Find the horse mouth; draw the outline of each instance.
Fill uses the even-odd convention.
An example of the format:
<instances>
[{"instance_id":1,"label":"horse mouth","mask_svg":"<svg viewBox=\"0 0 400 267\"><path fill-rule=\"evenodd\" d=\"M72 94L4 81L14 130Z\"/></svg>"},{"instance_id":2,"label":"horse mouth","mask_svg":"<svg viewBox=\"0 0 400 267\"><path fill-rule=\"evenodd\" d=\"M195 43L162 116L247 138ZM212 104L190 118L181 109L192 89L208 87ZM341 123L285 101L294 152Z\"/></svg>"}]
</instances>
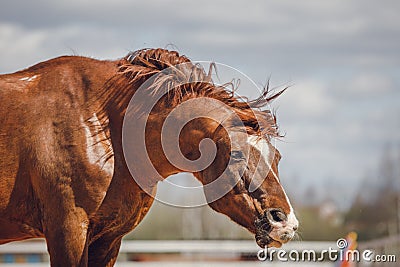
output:
<instances>
[{"instance_id":1,"label":"horse mouth","mask_svg":"<svg viewBox=\"0 0 400 267\"><path fill-rule=\"evenodd\" d=\"M270 231L265 229L266 228L257 228L256 231L255 240L259 247L263 248L270 247L274 247L279 248L285 243L289 241L291 239L285 240L277 240L272 237L271 238Z\"/></svg>"},{"instance_id":2,"label":"horse mouth","mask_svg":"<svg viewBox=\"0 0 400 267\"><path fill-rule=\"evenodd\" d=\"M274 247L279 248L283 245L282 244L286 243L292 239L292 237L288 235L283 236L278 240L272 237L271 233L274 227L273 226L269 219L265 216L261 216L255 220L255 227L256 231L255 236L256 242L261 248L270 247Z\"/></svg>"},{"instance_id":3,"label":"horse mouth","mask_svg":"<svg viewBox=\"0 0 400 267\"><path fill-rule=\"evenodd\" d=\"M274 242L280 243L272 238L271 236L270 238L270 234L272 230L272 225L266 216L260 216L260 217L256 219L254 224L255 224L256 231L255 235L256 243L262 248L269 247L276 243Z\"/></svg>"},{"instance_id":4,"label":"horse mouth","mask_svg":"<svg viewBox=\"0 0 400 267\"><path fill-rule=\"evenodd\" d=\"M259 247L263 248L270 247L274 247L279 248L281 247L283 243L280 241L274 239L269 236L259 237L258 238L256 234L256 242Z\"/></svg>"}]
</instances>

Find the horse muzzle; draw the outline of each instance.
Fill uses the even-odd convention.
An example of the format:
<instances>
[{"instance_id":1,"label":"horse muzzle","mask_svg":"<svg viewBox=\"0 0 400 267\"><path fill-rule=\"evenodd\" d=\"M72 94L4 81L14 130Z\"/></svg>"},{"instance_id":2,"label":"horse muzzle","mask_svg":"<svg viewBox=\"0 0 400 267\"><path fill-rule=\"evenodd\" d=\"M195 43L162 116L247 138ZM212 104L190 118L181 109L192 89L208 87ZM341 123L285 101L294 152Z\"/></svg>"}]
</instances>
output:
<instances>
[{"instance_id":1,"label":"horse muzzle","mask_svg":"<svg viewBox=\"0 0 400 267\"><path fill-rule=\"evenodd\" d=\"M256 233L255 238L257 243L261 248L270 247L280 247L284 244L292 240L298 227L298 222L296 218L292 212L287 216L279 209L271 209L267 210L255 220Z\"/></svg>"}]
</instances>

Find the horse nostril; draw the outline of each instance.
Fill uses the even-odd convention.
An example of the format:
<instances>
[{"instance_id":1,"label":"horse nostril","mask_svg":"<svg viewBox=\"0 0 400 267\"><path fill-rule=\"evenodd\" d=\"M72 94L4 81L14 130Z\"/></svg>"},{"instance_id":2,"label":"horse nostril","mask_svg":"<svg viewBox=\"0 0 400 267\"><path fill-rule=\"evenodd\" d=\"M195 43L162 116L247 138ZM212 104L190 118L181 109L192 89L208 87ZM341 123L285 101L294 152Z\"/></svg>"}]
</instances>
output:
<instances>
[{"instance_id":1,"label":"horse nostril","mask_svg":"<svg viewBox=\"0 0 400 267\"><path fill-rule=\"evenodd\" d=\"M281 211L277 209L272 209L268 211L267 216L269 220L277 222L281 222L286 220L286 215Z\"/></svg>"},{"instance_id":2,"label":"horse nostril","mask_svg":"<svg viewBox=\"0 0 400 267\"><path fill-rule=\"evenodd\" d=\"M293 226L293 230L296 231L297 231L298 227L299 226Z\"/></svg>"}]
</instances>

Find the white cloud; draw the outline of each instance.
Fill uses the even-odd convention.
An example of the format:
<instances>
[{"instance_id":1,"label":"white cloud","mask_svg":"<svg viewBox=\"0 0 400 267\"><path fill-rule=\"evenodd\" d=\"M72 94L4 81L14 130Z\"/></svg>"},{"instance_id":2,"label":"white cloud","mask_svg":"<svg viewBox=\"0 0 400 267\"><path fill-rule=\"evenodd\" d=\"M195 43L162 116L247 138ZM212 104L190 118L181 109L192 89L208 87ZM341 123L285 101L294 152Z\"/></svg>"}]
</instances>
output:
<instances>
[{"instance_id":1,"label":"white cloud","mask_svg":"<svg viewBox=\"0 0 400 267\"><path fill-rule=\"evenodd\" d=\"M280 115L286 117L290 116L307 118L305 119L309 120L311 118L318 118L326 116L331 110L333 106L333 100L324 84L318 81L314 80L305 80L301 81L297 81L293 86L288 88L287 92L280 97L279 102L286 108L280 109Z\"/></svg>"},{"instance_id":2,"label":"white cloud","mask_svg":"<svg viewBox=\"0 0 400 267\"><path fill-rule=\"evenodd\" d=\"M123 42L118 46L117 38L112 29L73 25L66 25L53 28L33 29L29 29L18 25L10 24L0 23L0 52L1 61L0 62L0 72L12 72L29 66L55 56L76 54L81 55L104 58L117 58L122 57L129 51L123 47Z\"/></svg>"},{"instance_id":3,"label":"white cloud","mask_svg":"<svg viewBox=\"0 0 400 267\"><path fill-rule=\"evenodd\" d=\"M390 77L382 73L372 73L364 72L354 77L348 86L349 90L362 96L365 94L368 96L371 96L380 94L384 94L394 89L394 83Z\"/></svg>"},{"instance_id":4,"label":"white cloud","mask_svg":"<svg viewBox=\"0 0 400 267\"><path fill-rule=\"evenodd\" d=\"M43 49L42 48L46 39L46 34L42 31L27 31L20 27L15 25L9 24L0 24L0 39L2 40L0 43L0 51L4 51L1 54L0 70L5 69L11 70L22 62L30 62L34 61L37 55L43 53Z\"/></svg>"}]
</instances>

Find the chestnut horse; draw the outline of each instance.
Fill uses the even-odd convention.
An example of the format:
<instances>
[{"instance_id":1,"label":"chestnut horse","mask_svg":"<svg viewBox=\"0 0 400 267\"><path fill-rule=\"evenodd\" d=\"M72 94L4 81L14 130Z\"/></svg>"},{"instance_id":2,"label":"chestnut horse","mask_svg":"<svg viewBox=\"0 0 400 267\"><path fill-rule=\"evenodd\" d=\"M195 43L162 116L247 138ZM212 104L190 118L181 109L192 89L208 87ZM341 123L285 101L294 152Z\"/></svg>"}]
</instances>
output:
<instances>
[{"instance_id":1,"label":"chestnut horse","mask_svg":"<svg viewBox=\"0 0 400 267\"><path fill-rule=\"evenodd\" d=\"M172 165L163 149L161 137L163 123L176 107L191 99L202 98L214 99L230 108L240 120L241 126L231 118L224 117L224 128L218 120L222 113L219 109L209 108L205 105L192 105L192 111L209 112L209 117L193 119L185 125L179 135L180 151L188 161L196 161L201 155L202 139L213 140L215 156L205 168L190 171L204 186L221 177L215 187L204 191L212 209L224 214L254 234L259 246L280 246L292 239L298 226L298 222L288 199L280 183L277 168L281 154L271 145L271 138L279 136L274 115L268 110L258 109L280 94L270 95L266 89L259 99L252 101L239 100L230 89L213 83L202 67L175 52L162 49L145 49L131 53L123 59L112 61L103 61L77 56L65 56L43 62L24 70L0 76L0 244L31 238L45 238L52 266L114 266L123 236L138 225L152 205L157 182L173 174L190 170ZM142 85L150 82L149 87L142 92L150 98L157 92L166 92L155 104L147 118L145 130L145 142L151 164L160 175L154 177L152 173L146 173L147 167L140 161L143 155L136 155L137 162L129 162L128 155L136 147L124 147L123 127L128 115L128 107L131 100ZM223 195L216 197L214 193L234 181ZM140 112L147 105L135 105L130 113ZM151 78L167 69L174 70L156 79ZM179 112L174 115L177 121L187 115ZM181 69L174 67L180 64L185 64ZM251 183L257 183L250 191Z\"/></svg>"}]
</instances>

